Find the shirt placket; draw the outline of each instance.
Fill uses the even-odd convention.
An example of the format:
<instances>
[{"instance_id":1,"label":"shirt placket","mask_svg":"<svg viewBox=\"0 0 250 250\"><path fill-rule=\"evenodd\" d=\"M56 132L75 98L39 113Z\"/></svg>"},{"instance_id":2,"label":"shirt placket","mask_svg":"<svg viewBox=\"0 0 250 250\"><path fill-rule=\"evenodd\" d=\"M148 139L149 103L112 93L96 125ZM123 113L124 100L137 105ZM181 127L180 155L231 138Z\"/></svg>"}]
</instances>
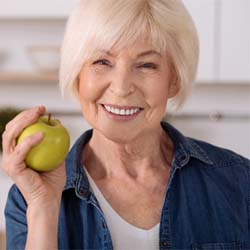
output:
<instances>
[{"instance_id":1,"label":"shirt placket","mask_svg":"<svg viewBox=\"0 0 250 250\"><path fill-rule=\"evenodd\" d=\"M171 185L173 179L175 175L175 173L178 168L178 167L175 163L175 161L173 161L173 164L170 173L169 182L167 187L164 205L162 212L161 218L160 231L160 236L159 249L162 250L169 250L174 248L172 239L171 226L170 214L171 192L172 192Z\"/></svg>"},{"instance_id":2,"label":"shirt placket","mask_svg":"<svg viewBox=\"0 0 250 250\"><path fill-rule=\"evenodd\" d=\"M167 201L166 199L164 206L162 213L160 231L160 243L159 241L160 247L159 245L160 250L167 250L172 248L173 247L171 233L170 221L169 204L169 200L167 197Z\"/></svg>"},{"instance_id":3,"label":"shirt placket","mask_svg":"<svg viewBox=\"0 0 250 250\"><path fill-rule=\"evenodd\" d=\"M100 216L99 219L101 224L101 228L103 237L103 250L112 250L113 248L110 232L108 228L107 224L105 220L104 215L97 201L97 200L93 194L91 194L90 198L90 202L98 211Z\"/></svg>"}]
</instances>

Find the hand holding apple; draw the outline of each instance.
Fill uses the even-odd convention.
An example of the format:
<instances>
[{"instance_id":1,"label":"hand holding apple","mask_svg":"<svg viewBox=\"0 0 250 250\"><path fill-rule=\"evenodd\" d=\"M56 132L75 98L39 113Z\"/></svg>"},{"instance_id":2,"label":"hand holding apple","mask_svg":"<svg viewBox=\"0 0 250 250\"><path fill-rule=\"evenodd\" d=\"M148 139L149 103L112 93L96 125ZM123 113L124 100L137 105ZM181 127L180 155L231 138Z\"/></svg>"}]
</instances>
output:
<instances>
[{"instance_id":1,"label":"hand holding apple","mask_svg":"<svg viewBox=\"0 0 250 250\"><path fill-rule=\"evenodd\" d=\"M49 117L44 116L40 117L36 123L30 125L23 130L17 139L17 144L21 143L23 139L36 133L41 132L43 133L43 138L41 142L37 145L33 147L28 153L25 159L27 165L31 168L37 171L50 171L54 169L60 165L64 160L68 152L70 144L70 137L68 132L58 119L51 119L51 115L47 116Z\"/></svg>"},{"instance_id":2,"label":"hand holding apple","mask_svg":"<svg viewBox=\"0 0 250 250\"><path fill-rule=\"evenodd\" d=\"M46 106L38 106L23 111L6 124L4 132L2 136L3 147L1 169L13 180L26 202L30 212L35 211L36 216L41 211L59 211L62 192L63 192L66 180L66 172L64 158L67 153L69 142L69 137L65 129L59 129L62 125L57 121L51 123L49 117L43 117L46 110ZM32 149L40 145L44 145L37 154L33 155L35 164L38 159L41 158L40 168L36 167L39 171L35 171L27 165L32 163L32 153L29 160L29 152L32 152ZM58 141L52 141L48 138L52 136L53 139L58 137ZM60 162L59 164L52 165L52 160ZM58 132L51 132L50 129L55 127ZM51 125L45 126L41 126L41 123L48 123ZM54 170L47 172L52 166L56 168ZM41 144L41 142L47 142L48 145ZM64 150L60 147L63 143ZM57 159L53 158L55 154L58 158ZM37 123L39 128L44 127L41 129L37 129ZM49 127L48 132L45 128ZM25 133L27 137L24 139ZM61 137L62 133L65 137ZM27 134L26 130L28 130L28 136ZM32 129L27 129L31 127ZM19 141L18 146L17 141Z\"/></svg>"}]
</instances>

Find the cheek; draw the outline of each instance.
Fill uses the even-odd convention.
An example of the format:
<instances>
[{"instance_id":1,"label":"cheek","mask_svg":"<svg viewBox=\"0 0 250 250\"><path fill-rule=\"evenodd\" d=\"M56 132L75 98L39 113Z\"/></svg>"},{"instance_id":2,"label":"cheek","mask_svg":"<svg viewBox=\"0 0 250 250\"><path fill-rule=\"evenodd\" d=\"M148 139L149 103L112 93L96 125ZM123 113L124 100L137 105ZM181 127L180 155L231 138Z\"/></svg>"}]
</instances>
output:
<instances>
[{"instance_id":1,"label":"cheek","mask_svg":"<svg viewBox=\"0 0 250 250\"><path fill-rule=\"evenodd\" d=\"M168 98L168 85L166 80L163 80L159 81L155 81L153 85L149 86L145 91L145 96L148 103L151 107L157 107L163 105L165 106Z\"/></svg>"},{"instance_id":2,"label":"cheek","mask_svg":"<svg viewBox=\"0 0 250 250\"><path fill-rule=\"evenodd\" d=\"M81 108L83 115L89 124L92 126L96 121L95 122L97 111L96 101L98 98L98 92L94 85L94 81L90 80L92 79L81 78L79 84L79 89L78 87L79 95L79 99Z\"/></svg>"},{"instance_id":3,"label":"cheek","mask_svg":"<svg viewBox=\"0 0 250 250\"><path fill-rule=\"evenodd\" d=\"M79 89L80 101L83 102L89 102L97 100L98 98L101 94L101 88L98 88L98 83L99 83L97 79L93 77L89 76L87 77L81 77L80 80L79 85Z\"/></svg>"},{"instance_id":4,"label":"cheek","mask_svg":"<svg viewBox=\"0 0 250 250\"><path fill-rule=\"evenodd\" d=\"M148 85L144 90L144 94L146 102L148 106L148 109L146 113L145 111L145 119L150 122L157 122L162 119L166 111L166 107L168 98L168 81L166 78L162 79L162 78L154 81L153 84Z\"/></svg>"}]
</instances>

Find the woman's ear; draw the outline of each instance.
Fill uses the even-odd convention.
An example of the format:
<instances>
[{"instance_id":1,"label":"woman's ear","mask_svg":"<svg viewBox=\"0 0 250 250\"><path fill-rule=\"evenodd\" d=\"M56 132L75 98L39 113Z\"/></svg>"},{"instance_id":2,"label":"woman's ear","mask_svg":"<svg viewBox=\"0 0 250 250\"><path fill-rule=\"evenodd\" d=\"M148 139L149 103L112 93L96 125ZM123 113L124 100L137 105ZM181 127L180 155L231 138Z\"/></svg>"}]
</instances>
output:
<instances>
[{"instance_id":1,"label":"woman's ear","mask_svg":"<svg viewBox=\"0 0 250 250\"><path fill-rule=\"evenodd\" d=\"M169 83L168 94L168 98L172 98L177 95L180 89L179 83L179 79L175 70L174 71L174 67L171 67L171 75Z\"/></svg>"},{"instance_id":2,"label":"woman's ear","mask_svg":"<svg viewBox=\"0 0 250 250\"><path fill-rule=\"evenodd\" d=\"M79 94L79 91L80 79L80 75L77 76L75 82L76 80L76 89Z\"/></svg>"},{"instance_id":3,"label":"woman's ear","mask_svg":"<svg viewBox=\"0 0 250 250\"><path fill-rule=\"evenodd\" d=\"M170 98L174 98L172 97L176 96L179 91L179 87L178 80L174 80L176 81L171 82L169 88L168 97Z\"/></svg>"}]
</instances>

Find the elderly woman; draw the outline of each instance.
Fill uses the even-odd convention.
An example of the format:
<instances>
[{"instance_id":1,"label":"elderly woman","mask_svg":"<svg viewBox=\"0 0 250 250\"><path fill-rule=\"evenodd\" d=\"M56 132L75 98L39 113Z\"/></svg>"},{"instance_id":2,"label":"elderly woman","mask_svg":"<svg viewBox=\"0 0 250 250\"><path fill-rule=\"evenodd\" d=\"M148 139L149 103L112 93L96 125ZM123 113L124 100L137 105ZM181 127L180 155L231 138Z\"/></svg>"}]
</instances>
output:
<instances>
[{"instance_id":1,"label":"elderly woman","mask_svg":"<svg viewBox=\"0 0 250 250\"><path fill-rule=\"evenodd\" d=\"M176 109L180 108L186 98L195 77L198 58L198 41L196 31L191 18L180 0L81 0L79 5L73 10L68 22L62 50L60 85L63 92L70 92L79 101L83 115L93 129L83 133L73 146L66 160L57 169L50 172L38 173L27 167L24 159L30 148L42 140L42 134L35 134L16 146L16 139L22 129L34 122L45 113L45 107L41 106L22 112L7 125L3 138L3 169L15 182L9 193L5 212L7 229L7 249L115 249L119 250L160 249L172 249L185 250L192 249L217 250L250 249L250 164L249 160L235 153L183 135L168 123L161 122L169 100L175 105Z\"/></svg>"}]
</instances>

